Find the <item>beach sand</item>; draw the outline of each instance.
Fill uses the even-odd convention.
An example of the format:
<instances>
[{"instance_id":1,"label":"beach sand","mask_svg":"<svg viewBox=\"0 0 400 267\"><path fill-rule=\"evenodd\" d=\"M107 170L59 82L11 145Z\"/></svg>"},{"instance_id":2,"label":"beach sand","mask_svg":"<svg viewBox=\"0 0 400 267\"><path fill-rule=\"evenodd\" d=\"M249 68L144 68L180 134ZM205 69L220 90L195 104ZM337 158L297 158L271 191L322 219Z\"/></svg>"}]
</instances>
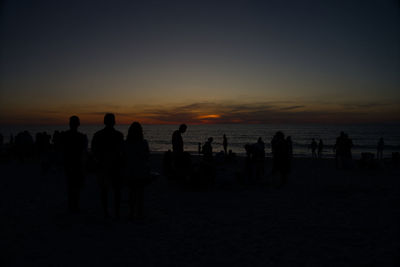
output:
<instances>
[{"instance_id":1,"label":"beach sand","mask_svg":"<svg viewBox=\"0 0 400 267\"><path fill-rule=\"evenodd\" d=\"M0 196L1 200L1 266L211 266L399 266L400 214L400 168L388 164L372 170L357 168L350 170L337 170L333 159L317 161L304 158L296 158L287 185L281 188L276 187L279 176L268 175L256 184L241 185L236 178L236 172L243 169L243 158L234 163L224 163L218 167L215 185L206 191L192 190L169 181L163 175L145 189L145 218L131 222L127 218L128 211L127 190L123 192L120 221L103 218L97 182L94 174L88 174L81 196L81 213L74 215L67 214L65 177L61 169L54 169L42 176L38 162L19 163L15 161L1 162ZM152 155L152 169L161 173L162 155ZM266 160L266 173L271 171L271 159Z\"/></svg>"}]
</instances>

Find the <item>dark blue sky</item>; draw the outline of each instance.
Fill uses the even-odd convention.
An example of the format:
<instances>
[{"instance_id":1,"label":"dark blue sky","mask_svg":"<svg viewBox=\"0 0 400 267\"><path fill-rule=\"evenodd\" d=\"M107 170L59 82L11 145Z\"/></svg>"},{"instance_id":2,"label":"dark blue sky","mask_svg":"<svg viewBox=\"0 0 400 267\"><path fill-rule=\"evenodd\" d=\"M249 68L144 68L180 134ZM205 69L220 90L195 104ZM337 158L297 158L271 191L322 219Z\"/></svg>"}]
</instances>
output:
<instances>
[{"instance_id":1,"label":"dark blue sky","mask_svg":"<svg viewBox=\"0 0 400 267\"><path fill-rule=\"evenodd\" d=\"M113 111L128 116L139 116L145 121L161 107L167 111L178 110L181 105L196 104L197 109L192 111L193 117L211 114L225 114L235 106L240 106L246 114L255 106L267 106L277 110L291 110L290 116L297 112L296 120L307 120L304 114L318 114L324 118L332 117L332 121L340 121L340 116L351 114L354 121L364 121L374 113L374 120L398 120L398 104L400 100L400 10L399 1L8 1L2 4L1 39L1 61L0 122L21 122L32 120L55 122L70 112L78 113L89 121L97 118L98 112ZM258 110L255 121L267 122L272 119ZM239 112L236 117L239 122L244 115Z\"/></svg>"}]
</instances>

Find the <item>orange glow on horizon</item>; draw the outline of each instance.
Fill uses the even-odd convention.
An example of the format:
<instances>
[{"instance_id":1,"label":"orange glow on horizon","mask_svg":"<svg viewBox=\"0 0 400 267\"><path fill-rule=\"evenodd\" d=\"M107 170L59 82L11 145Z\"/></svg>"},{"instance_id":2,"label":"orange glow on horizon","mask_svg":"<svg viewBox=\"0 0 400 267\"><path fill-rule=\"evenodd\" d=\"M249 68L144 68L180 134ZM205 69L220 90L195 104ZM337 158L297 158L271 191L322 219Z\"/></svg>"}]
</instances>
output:
<instances>
[{"instance_id":1,"label":"orange glow on horizon","mask_svg":"<svg viewBox=\"0 0 400 267\"><path fill-rule=\"evenodd\" d=\"M197 119L203 120L208 119L216 119L221 118L221 116L216 114L211 114L207 115L201 115L197 116Z\"/></svg>"}]
</instances>

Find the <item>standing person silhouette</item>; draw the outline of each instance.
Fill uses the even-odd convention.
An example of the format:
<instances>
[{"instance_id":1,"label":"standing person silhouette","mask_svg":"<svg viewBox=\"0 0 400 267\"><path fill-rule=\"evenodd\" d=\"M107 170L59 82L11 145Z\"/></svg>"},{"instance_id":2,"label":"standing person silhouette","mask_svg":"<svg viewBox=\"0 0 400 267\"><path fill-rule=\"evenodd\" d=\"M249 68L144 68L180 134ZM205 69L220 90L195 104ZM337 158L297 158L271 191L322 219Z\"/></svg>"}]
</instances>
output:
<instances>
[{"instance_id":1,"label":"standing person silhouette","mask_svg":"<svg viewBox=\"0 0 400 267\"><path fill-rule=\"evenodd\" d=\"M88 143L87 136L77 131L80 125L80 121L78 116L72 116L69 120L69 125L70 129L66 131L61 134L61 145L63 158L63 162L67 181L68 207L69 212L74 213L79 212L79 206L80 192L83 184L84 178L84 167L83 158L84 154L87 150Z\"/></svg>"},{"instance_id":2,"label":"standing person silhouette","mask_svg":"<svg viewBox=\"0 0 400 267\"><path fill-rule=\"evenodd\" d=\"M184 158L184 144L182 136L182 134L186 132L187 126L186 124L181 124L178 130L174 131L172 137L173 158L173 163L174 167L178 174L179 176L183 170L185 166L183 166Z\"/></svg>"},{"instance_id":3,"label":"standing person silhouette","mask_svg":"<svg viewBox=\"0 0 400 267\"><path fill-rule=\"evenodd\" d=\"M203 150L202 148L204 160L208 162L212 162L213 160L213 149L212 147L213 137L209 137L207 141L203 146Z\"/></svg>"},{"instance_id":4,"label":"standing person silhouette","mask_svg":"<svg viewBox=\"0 0 400 267\"><path fill-rule=\"evenodd\" d=\"M281 181L279 187L281 187L287 183L287 178L289 170L289 159L288 146L285 138L283 132L279 131L274 135L274 136L271 142L271 147L273 160L273 164L272 173L279 172L280 172L281 176Z\"/></svg>"},{"instance_id":5,"label":"standing person silhouette","mask_svg":"<svg viewBox=\"0 0 400 267\"><path fill-rule=\"evenodd\" d=\"M259 179L264 175L265 171L265 165L264 167L265 161L265 144L261 137L259 137L257 141L258 142L254 144L253 149L253 158L255 169L255 175L256 179Z\"/></svg>"},{"instance_id":6,"label":"standing person silhouette","mask_svg":"<svg viewBox=\"0 0 400 267\"><path fill-rule=\"evenodd\" d=\"M182 137L182 134L186 132L187 126L186 124L181 124L178 130L174 131L174 132L172 136L172 143L173 153L176 154L182 154L184 151L184 145Z\"/></svg>"},{"instance_id":7,"label":"standing person silhouette","mask_svg":"<svg viewBox=\"0 0 400 267\"><path fill-rule=\"evenodd\" d=\"M324 145L322 139L320 139L318 145L318 158L321 159L322 157Z\"/></svg>"},{"instance_id":8,"label":"standing person silhouette","mask_svg":"<svg viewBox=\"0 0 400 267\"><path fill-rule=\"evenodd\" d=\"M383 158L384 143L384 139L381 137L378 142L377 147L377 158L378 160L382 160Z\"/></svg>"},{"instance_id":9,"label":"standing person silhouette","mask_svg":"<svg viewBox=\"0 0 400 267\"><path fill-rule=\"evenodd\" d=\"M228 154L227 150L228 144L228 143L226 135L224 133L223 138L223 147L225 155L226 157Z\"/></svg>"},{"instance_id":10,"label":"standing person silhouette","mask_svg":"<svg viewBox=\"0 0 400 267\"><path fill-rule=\"evenodd\" d=\"M147 140L144 139L142 125L137 122L133 122L129 128L127 138L125 144L125 153L128 181L130 191L129 200L130 211L129 218L131 219L143 217L143 212L144 206L143 202L144 196L144 187L150 178L149 151L149 146Z\"/></svg>"},{"instance_id":11,"label":"standing person silhouette","mask_svg":"<svg viewBox=\"0 0 400 267\"><path fill-rule=\"evenodd\" d=\"M104 117L105 128L95 133L92 140L92 149L97 165L98 176L101 189L101 200L105 218L109 217L108 208L108 192L111 186L114 194L114 199L115 215L116 219L119 219L119 213L121 193L121 185L122 181L120 170L121 172L122 162L123 142L124 142L122 133L114 129L115 121L115 115L107 112Z\"/></svg>"},{"instance_id":12,"label":"standing person silhouette","mask_svg":"<svg viewBox=\"0 0 400 267\"><path fill-rule=\"evenodd\" d=\"M315 159L317 158L316 150L317 150L318 145L314 138L312 138L312 143L311 141L310 147L312 151L312 158Z\"/></svg>"}]
</instances>

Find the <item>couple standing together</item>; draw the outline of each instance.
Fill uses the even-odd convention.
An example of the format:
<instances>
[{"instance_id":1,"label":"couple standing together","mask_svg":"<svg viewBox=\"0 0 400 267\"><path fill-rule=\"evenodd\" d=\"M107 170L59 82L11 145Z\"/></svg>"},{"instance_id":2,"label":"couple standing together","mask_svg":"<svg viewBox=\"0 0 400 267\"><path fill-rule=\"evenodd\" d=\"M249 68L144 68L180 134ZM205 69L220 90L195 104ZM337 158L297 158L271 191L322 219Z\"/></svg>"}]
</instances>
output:
<instances>
[{"instance_id":1,"label":"couple standing together","mask_svg":"<svg viewBox=\"0 0 400 267\"><path fill-rule=\"evenodd\" d=\"M94 134L91 145L101 192L101 201L105 217L110 217L108 209L108 199L109 191L113 190L114 200L115 218L120 219L120 213L121 191L124 177L129 188L130 202L129 200L130 211L129 218L143 217L143 193L145 184L150 175L149 156L149 149L148 142L144 139L142 127L138 122L132 123L129 128L127 137L125 141L122 133L114 129L115 122L115 118L114 114L109 113L104 116L104 121L105 127ZM69 207L70 211L78 211L79 193L83 178L83 163L81 160L84 150L83 140L87 140L85 135L77 131L79 124L79 118L75 116L70 118L70 130L64 133L64 156L64 161L66 169L68 189Z\"/></svg>"}]
</instances>

